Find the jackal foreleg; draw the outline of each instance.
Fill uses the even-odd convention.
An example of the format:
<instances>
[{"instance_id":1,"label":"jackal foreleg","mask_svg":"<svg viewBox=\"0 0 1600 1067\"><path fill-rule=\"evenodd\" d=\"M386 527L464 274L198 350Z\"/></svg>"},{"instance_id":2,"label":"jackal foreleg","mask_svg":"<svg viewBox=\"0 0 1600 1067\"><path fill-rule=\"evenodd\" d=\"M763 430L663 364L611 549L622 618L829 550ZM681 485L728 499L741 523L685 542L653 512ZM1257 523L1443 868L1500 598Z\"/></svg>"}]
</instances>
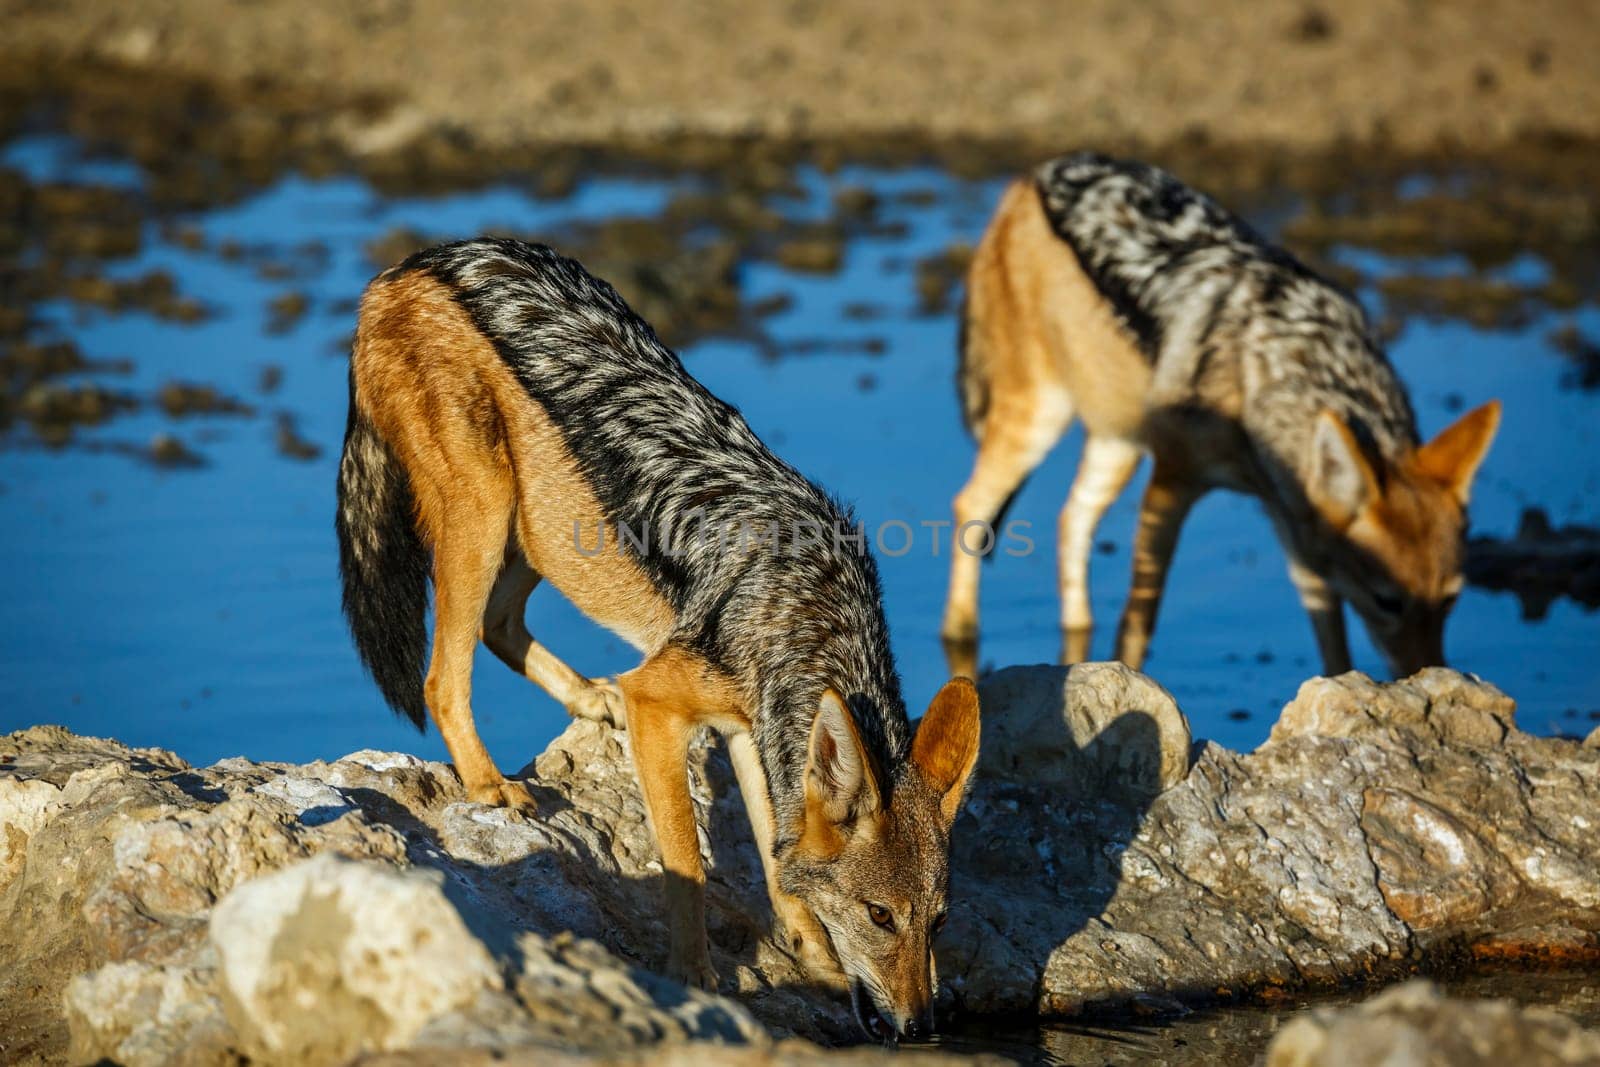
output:
<instances>
[{"instance_id":1,"label":"jackal foreleg","mask_svg":"<svg viewBox=\"0 0 1600 1067\"><path fill-rule=\"evenodd\" d=\"M1074 415L1071 403L1063 394L1032 394L1027 405L998 405L989 422L994 428L984 434L970 478L954 499L950 581L941 631L951 675L976 677L979 587L982 556L961 547L982 539L968 536L969 523L992 524L1013 494L1057 442Z\"/></svg>"},{"instance_id":2,"label":"jackal foreleg","mask_svg":"<svg viewBox=\"0 0 1600 1067\"><path fill-rule=\"evenodd\" d=\"M1137 670L1143 664L1154 629L1167 574L1184 520L1194 504L1205 492L1203 485L1167 475L1158 461L1143 497L1133 552L1133 575L1128 601L1125 607L1116 640L1116 658Z\"/></svg>"},{"instance_id":3,"label":"jackal foreleg","mask_svg":"<svg viewBox=\"0 0 1600 1067\"><path fill-rule=\"evenodd\" d=\"M689 745L697 726L738 712L727 687L694 655L669 646L617 681L625 699L629 745L650 822L661 853L670 939L668 974L679 982L715 990L718 978L711 964L704 917L705 874L688 776Z\"/></svg>"},{"instance_id":4,"label":"jackal foreleg","mask_svg":"<svg viewBox=\"0 0 1600 1067\"><path fill-rule=\"evenodd\" d=\"M1289 575L1310 618L1323 662L1323 671L1328 677L1350 671L1352 664L1346 634L1343 603L1324 579L1292 556L1289 563Z\"/></svg>"},{"instance_id":5,"label":"jackal foreleg","mask_svg":"<svg viewBox=\"0 0 1600 1067\"><path fill-rule=\"evenodd\" d=\"M1078 662L1086 657L1092 618L1089 597L1088 568L1095 532L1107 509L1121 494L1136 469L1142 453L1136 445L1116 438L1092 435L1087 438L1075 479L1059 519L1059 581L1061 600L1064 662Z\"/></svg>"},{"instance_id":6,"label":"jackal foreleg","mask_svg":"<svg viewBox=\"0 0 1600 1067\"><path fill-rule=\"evenodd\" d=\"M752 738L747 731L728 736L730 757L747 810L756 844L760 854L772 908L783 938L783 948L799 959L813 978L844 989L846 980L828 945L827 937L812 913L800 900L782 891L778 886L775 853L775 819L765 774Z\"/></svg>"}]
</instances>

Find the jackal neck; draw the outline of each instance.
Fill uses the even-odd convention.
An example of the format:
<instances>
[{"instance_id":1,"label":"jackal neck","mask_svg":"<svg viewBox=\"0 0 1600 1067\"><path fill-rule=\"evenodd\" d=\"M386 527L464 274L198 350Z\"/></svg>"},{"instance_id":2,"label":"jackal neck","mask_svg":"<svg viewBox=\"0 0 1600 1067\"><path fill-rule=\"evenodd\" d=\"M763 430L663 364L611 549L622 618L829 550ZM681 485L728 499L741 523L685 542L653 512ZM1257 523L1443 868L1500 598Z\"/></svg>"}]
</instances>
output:
<instances>
[{"instance_id":1,"label":"jackal neck","mask_svg":"<svg viewBox=\"0 0 1600 1067\"><path fill-rule=\"evenodd\" d=\"M895 772L909 759L911 730L883 614L876 570L870 554L827 549L809 557L772 559L748 573L740 596L731 599L721 627L727 656L752 695L752 731L781 828L792 826L804 808L804 773L811 730L823 691L830 688L845 698L866 751L890 789Z\"/></svg>"}]
</instances>

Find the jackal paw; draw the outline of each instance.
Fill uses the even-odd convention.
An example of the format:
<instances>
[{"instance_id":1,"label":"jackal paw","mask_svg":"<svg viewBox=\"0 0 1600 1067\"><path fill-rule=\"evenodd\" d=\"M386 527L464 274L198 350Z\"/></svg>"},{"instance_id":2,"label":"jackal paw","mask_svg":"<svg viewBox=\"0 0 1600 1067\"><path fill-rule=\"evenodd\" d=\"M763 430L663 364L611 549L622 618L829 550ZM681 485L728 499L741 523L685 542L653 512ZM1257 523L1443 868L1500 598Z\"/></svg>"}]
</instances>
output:
<instances>
[{"instance_id":1,"label":"jackal paw","mask_svg":"<svg viewBox=\"0 0 1600 1067\"><path fill-rule=\"evenodd\" d=\"M507 779L473 787L468 789L468 797L473 802L495 807L505 807L530 813L537 811L537 804L530 792L523 783Z\"/></svg>"},{"instance_id":2,"label":"jackal paw","mask_svg":"<svg viewBox=\"0 0 1600 1067\"><path fill-rule=\"evenodd\" d=\"M625 700L619 687L608 679L589 679L587 684L566 708L572 716L608 724L617 729L626 729L627 724Z\"/></svg>"},{"instance_id":3,"label":"jackal paw","mask_svg":"<svg viewBox=\"0 0 1600 1067\"><path fill-rule=\"evenodd\" d=\"M713 992L718 991L719 977L706 954L702 954L696 959L680 959L675 956L669 961L667 972L670 978L687 986Z\"/></svg>"}]
</instances>

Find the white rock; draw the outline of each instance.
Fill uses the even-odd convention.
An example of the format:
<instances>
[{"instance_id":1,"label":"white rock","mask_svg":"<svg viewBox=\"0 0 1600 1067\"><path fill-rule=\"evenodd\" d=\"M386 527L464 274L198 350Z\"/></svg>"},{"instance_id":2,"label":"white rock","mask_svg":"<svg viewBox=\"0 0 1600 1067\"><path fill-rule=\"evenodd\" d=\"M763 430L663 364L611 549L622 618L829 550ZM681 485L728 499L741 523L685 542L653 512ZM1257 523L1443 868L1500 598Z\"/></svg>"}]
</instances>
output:
<instances>
[{"instance_id":1,"label":"white rock","mask_svg":"<svg viewBox=\"0 0 1600 1067\"><path fill-rule=\"evenodd\" d=\"M43 780L0 777L0 887L4 887L22 868L28 839L61 810L61 790Z\"/></svg>"},{"instance_id":2,"label":"white rock","mask_svg":"<svg viewBox=\"0 0 1600 1067\"><path fill-rule=\"evenodd\" d=\"M438 877L322 855L240 886L215 907L209 933L218 954L229 1015L258 1058L281 1062L341 1062L358 1052L402 1048L429 1022L504 982L488 950L468 930L458 910L444 897Z\"/></svg>"}]
</instances>

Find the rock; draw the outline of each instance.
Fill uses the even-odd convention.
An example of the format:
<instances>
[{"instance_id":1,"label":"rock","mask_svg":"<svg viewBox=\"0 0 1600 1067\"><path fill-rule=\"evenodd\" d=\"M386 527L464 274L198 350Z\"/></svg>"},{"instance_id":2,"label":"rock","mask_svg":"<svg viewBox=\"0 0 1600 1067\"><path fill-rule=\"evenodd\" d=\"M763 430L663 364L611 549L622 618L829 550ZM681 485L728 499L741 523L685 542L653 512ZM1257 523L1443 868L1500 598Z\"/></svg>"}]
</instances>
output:
<instances>
[{"instance_id":1,"label":"rock","mask_svg":"<svg viewBox=\"0 0 1600 1067\"><path fill-rule=\"evenodd\" d=\"M1288 1023L1272 1041L1265 1058L1266 1067L1494 1067L1510 1062L1522 1067L1552 1067L1600 1062L1600 1032L1586 1031L1570 1017L1548 1009L1520 1006L1508 1000L1466 1001L1448 998L1429 982L1418 980L1393 988L1353 1008L1319 1010Z\"/></svg>"},{"instance_id":2,"label":"rock","mask_svg":"<svg viewBox=\"0 0 1600 1067\"><path fill-rule=\"evenodd\" d=\"M324 853L238 887L215 907L206 943L189 954L189 966L118 962L72 980L64 997L74 1063L106 1059L133 1067L182 1059L195 1063L232 1062L240 1053L261 1064L336 1064L359 1054L406 1048L439 1052L492 1041L498 1046L612 1053L635 1045L699 1039L762 1047L770 1043L766 1033L740 1006L625 965L594 943L515 932L490 916L459 908L445 894L443 872L404 871Z\"/></svg>"},{"instance_id":3,"label":"rock","mask_svg":"<svg viewBox=\"0 0 1600 1067\"><path fill-rule=\"evenodd\" d=\"M1336 677L1316 677L1302 684L1295 698L1284 709L1270 734L1274 741L1297 735L1354 738L1400 733L1427 741L1476 747L1498 747L1515 728L1515 702L1494 687L1445 668L1427 668L1407 679L1393 683L1379 683L1356 670Z\"/></svg>"},{"instance_id":4,"label":"rock","mask_svg":"<svg viewBox=\"0 0 1600 1067\"><path fill-rule=\"evenodd\" d=\"M1600 749L1600 727L1596 727L1588 736L1584 743L1585 747L1595 749Z\"/></svg>"},{"instance_id":5,"label":"rock","mask_svg":"<svg viewBox=\"0 0 1600 1067\"><path fill-rule=\"evenodd\" d=\"M980 684L980 707L999 710L984 716L980 771L984 779L1049 788L1074 799L1096 799L1112 795L1145 801L1182 781L1188 773L1191 743L1190 725L1168 692L1148 677L1119 663L1082 663L1067 667L1048 666L1012 667L987 675Z\"/></svg>"},{"instance_id":6,"label":"rock","mask_svg":"<svg viewBox=\"0 0 1600 1067\"><path fill-rule=\"evenodd\" d=\"M495 961L439 890L440 879L358 864L326 854L248 883L222 900L211 914L210 931L228 1011L252 1059L338 1063L363 1050L404 1048L429 1023L502 984Z\"/></svg>"},{"instance_id":7,"label":"rock","mask_svg":"<svg viewBox=\"0 0 1600 1067\"><path fill-rule=\"evenodd\" d=\"M669 1040L737 1042L728 1062L784 1062L817 1049L769 1039L855 1040L846 1007L813 989L772 941L762 873L727 759L714 742L696 742L690 776L708 867L708 929L725 996L693 993L652 973L666 957L658 862L621 733L576 721L524 772L540 806L537 817L470 804L447 765L375 751L302 766L231 760L197 770L173 755L38 727L0 739L0 1025L8 1055L127 1063L336 1060L358 1052L440 1058L466 1048L622 1057ZM985 738L979 776L953 834L952 915L937 948L945 1009L1068 1016L1104 1009L1175 1011L1213 997L1403 974L1432 957L1577 963L1600 961L1600 747L1520 733L1510 699L1492 686L1440 669L1388 686L1354 674L1307 683L1260 750L1247 754L1190 742L1185 721L1163 688L1122 666L1003 670L983 683ZM424 949L400 951L429 931Z\"/></svg>"},{"instance_id":8,"label":"rock","mask_svg":"<svg viewBox=\"0 0 1600 1067\"><path fill-rule=\"evenodd\" d=\"M1067 1016L1102 1007L1127 1008L1138 993L1166 993L1188 1000L1279 987L1324 986L1371 974L1402 974L1435 951L1448 956L1465 946L1485 959L1600 960L1600 836L1594 832L1600 794L1600 750L1518 732L1511 700L1494 687L1446 670L1433 670L1386 686L1354 674L1306 683L1261 749L1242 755L1205 742L1185 779L1141 805L1109 791L1099 796L985 773L956 827L952 915L940 948L940 973L955 1001L972 1012L1030 1011ZM1004 689L985 692L985 769L1028 759L1031 717L989 735L1020 706L1011 685L1060 685L1055 668L1030 668Z\"/></svg>"}]
</instances>

